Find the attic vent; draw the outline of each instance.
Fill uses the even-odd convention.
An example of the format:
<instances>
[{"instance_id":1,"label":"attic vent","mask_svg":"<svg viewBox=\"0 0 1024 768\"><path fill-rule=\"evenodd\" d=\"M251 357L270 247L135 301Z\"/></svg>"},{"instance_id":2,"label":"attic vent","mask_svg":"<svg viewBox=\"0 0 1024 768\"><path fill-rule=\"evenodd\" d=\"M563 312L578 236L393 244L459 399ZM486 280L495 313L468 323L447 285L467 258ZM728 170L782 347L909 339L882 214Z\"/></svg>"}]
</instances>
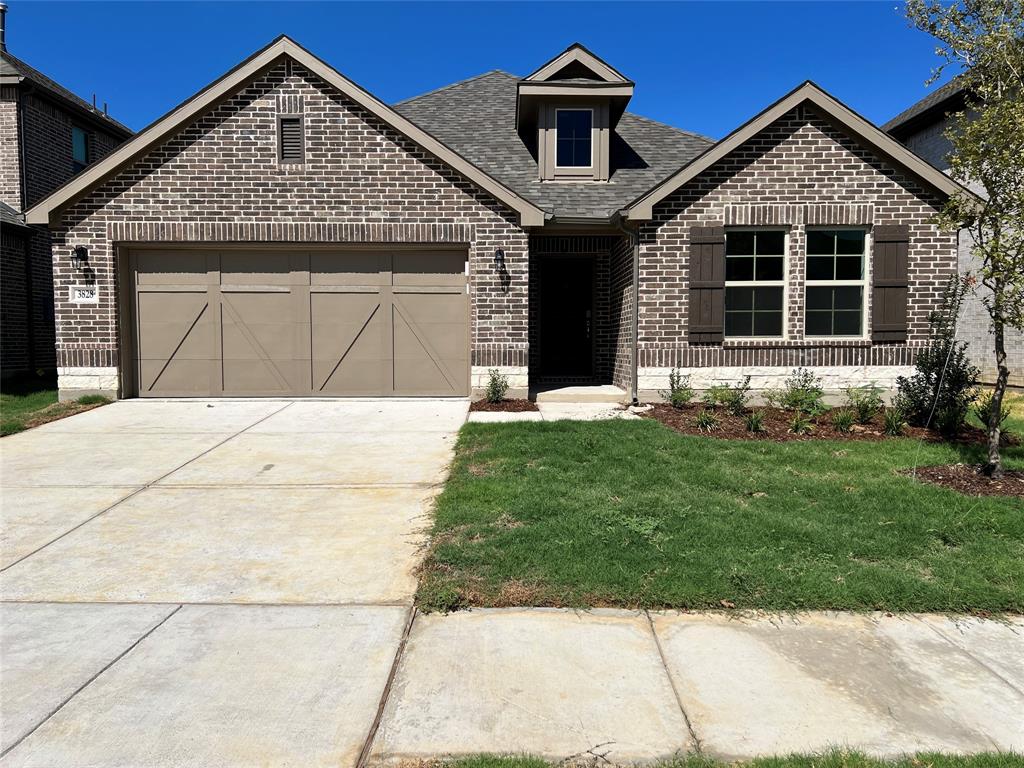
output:
<instances>
[{"instance_id":1,"label":"attic vent","mask_svg":"<svg viewBox=\"0 0 1024 768\"><path fill-rule=\"evenodd\" d=\"M279 162L284 163L304 163L304 141L303 118L299 116L280 116L278 124L279 154Z\"/></svg>"}]
</instances>

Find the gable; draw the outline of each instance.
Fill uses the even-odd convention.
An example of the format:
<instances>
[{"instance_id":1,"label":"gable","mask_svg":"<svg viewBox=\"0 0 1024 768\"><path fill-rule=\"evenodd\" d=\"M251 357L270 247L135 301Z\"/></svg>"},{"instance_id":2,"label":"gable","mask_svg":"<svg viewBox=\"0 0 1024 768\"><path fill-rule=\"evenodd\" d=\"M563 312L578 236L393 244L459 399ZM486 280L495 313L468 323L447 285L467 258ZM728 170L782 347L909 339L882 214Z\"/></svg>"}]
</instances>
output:
<instances>
[{"instance_id":1,"label":"gable","mask_svg":"<svg viewBox=\"0 0 1024 768\"><path fill-rule=\"evenodd\" d=\"M106 158L83 172L27 212L27 220L31 223L55 225L60 211L128 166L221 104L235 97L253 81L275 67L292 62L322 81L396 133L404 137L515 212L524 227L543 224L545 212L512 191L340 74L286 37L281 37L141 132Z\"/></svg>"}]
</instances>

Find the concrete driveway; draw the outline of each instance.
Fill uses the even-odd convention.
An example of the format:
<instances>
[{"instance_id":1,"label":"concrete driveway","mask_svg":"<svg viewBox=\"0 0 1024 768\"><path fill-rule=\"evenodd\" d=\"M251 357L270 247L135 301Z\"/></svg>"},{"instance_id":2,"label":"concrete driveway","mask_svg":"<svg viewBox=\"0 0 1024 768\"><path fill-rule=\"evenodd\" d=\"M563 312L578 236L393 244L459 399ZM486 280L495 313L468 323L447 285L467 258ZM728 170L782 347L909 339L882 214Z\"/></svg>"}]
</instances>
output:
<instances>
[{"instance_id":1,"label":"concrete driveway","mask_svg":"<svg viewBox=\"0 0 1024 768\"><path fill-rule=\"evenodd\" d=\"M363 748L410 615L429 502L445 476L457 429L466 419L466 401L141 401L113 404L2 440L0 451L3 526L0 539L1 746L3 766L352 765Z\"/></svg>"}]
</instances>

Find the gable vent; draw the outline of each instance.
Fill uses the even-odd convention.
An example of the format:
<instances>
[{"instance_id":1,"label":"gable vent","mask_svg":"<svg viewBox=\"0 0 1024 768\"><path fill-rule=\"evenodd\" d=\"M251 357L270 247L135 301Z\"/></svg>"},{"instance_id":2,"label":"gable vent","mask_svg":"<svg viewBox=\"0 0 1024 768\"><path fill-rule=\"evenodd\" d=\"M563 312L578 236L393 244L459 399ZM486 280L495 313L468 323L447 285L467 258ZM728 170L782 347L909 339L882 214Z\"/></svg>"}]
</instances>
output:
<instances>
[{"instance_id":1,"label":"gable vent","mask_svg":"<svg viewBox=\"0 0 1024 768\"><path fill-rule=\"evenodd\" d=\"M278 124L279 154L279 162L284 163L304 163L304 141L303 118L299 116L280 116Z\"/></svg>"}]
</instances>

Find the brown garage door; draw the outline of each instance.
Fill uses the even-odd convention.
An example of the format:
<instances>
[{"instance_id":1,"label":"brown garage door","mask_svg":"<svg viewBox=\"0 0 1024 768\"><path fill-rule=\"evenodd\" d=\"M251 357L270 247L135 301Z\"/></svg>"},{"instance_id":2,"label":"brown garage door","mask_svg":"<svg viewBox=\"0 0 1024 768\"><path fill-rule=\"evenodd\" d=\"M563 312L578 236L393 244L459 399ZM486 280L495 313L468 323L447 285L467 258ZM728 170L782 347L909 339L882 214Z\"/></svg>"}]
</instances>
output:
<instances>
[{"instance_id":1,"label":"brown garage door","mask_svg":"<svg viewBox=\"0 0 1024 768\"><path fill-rule=\"evenodd\" d=\"M133 289L135 379L139 396L371 396L408 395L463 396L469 393L469 315L464 251L448 250L243 250L133 249L128 256Z\"/></svg>"}]
</instances>

